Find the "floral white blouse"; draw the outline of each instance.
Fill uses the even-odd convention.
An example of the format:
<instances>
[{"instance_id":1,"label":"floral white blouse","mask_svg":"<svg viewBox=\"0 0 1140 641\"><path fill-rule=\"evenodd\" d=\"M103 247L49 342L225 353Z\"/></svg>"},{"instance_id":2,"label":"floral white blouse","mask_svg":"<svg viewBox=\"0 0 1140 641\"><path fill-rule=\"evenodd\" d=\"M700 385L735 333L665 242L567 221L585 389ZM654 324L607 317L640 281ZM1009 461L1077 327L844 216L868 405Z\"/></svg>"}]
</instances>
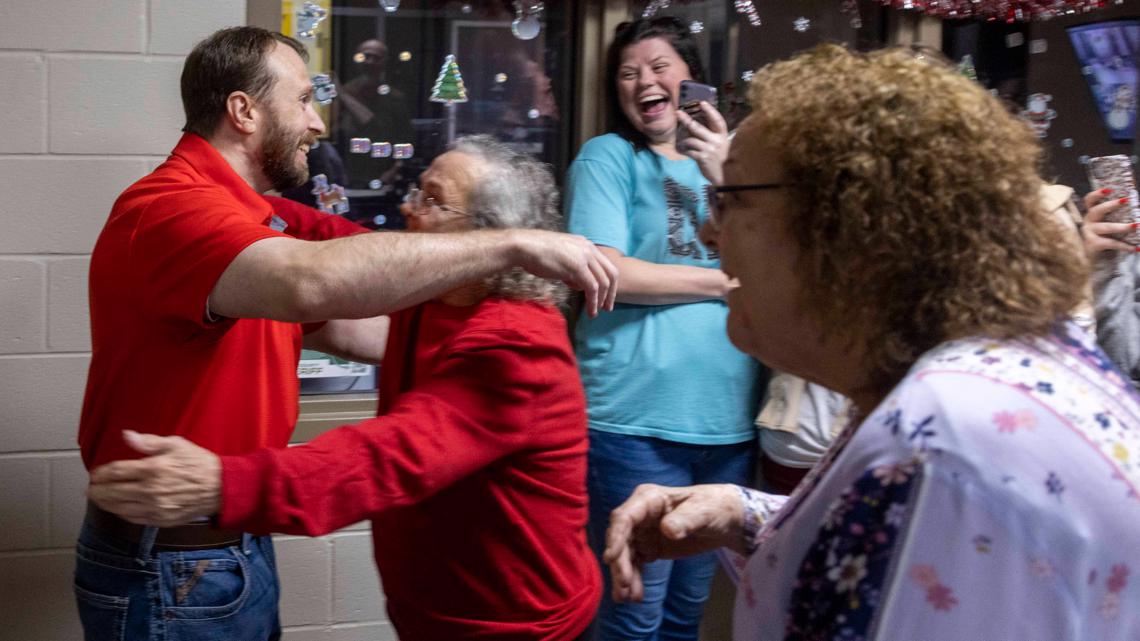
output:
<instances>
[{"instance_id":1,"label":"floral white blouse","mask_svg":"<svg viewBox=\"0 0 1140 641\"><path fill-rule=\"evenodd\" d=\"M1011 341L965 340L948 343L926 354L884 401L860 426L848 425L819 466L787 500L749 491L748 509L757 521L756 552L736 565L741 571L735 622L736 641L780 639L805 640L957 641L1140 640L1140 397L1084 332L1069 324L1048 338Z\"/></svg>"}]
</instances>

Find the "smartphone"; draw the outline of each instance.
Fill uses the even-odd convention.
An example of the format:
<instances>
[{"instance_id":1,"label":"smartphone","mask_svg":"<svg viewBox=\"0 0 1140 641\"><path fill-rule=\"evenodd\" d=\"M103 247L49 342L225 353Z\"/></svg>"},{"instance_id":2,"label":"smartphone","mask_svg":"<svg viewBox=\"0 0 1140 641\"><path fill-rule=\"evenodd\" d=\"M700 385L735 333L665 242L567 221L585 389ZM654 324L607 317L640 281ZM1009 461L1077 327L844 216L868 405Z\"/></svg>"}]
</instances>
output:
<instances>
[{"instance_id":1,"label":"smartphone","mask_svg":"<svg viewBox=\"0 0 1140 641\"><path fill-rule=\"evenodd\" d=\"M715 87L690 80L682 80L679 89L679 107L698 122L707 127L709 124L705 115L699 104L702 101L707 102L715 108L717 104L717 91ZM678 123L676 139L676 145L679 152L683 150L681 143L689 135L686 127Z\"/></svg>"},{"instance_id":2,"label":"smartphone","mask_svg":"<svg viewBox=\"0 0 1140 641\"><path fill-rule=\"evenodd\" d=\"M1105 220L1109 222L1126 223L1140 222L1140 199L1138 195L1130 157L1125 154L1092 158L1088 162L1089 180L1093 189L1111 189L1106 199L1128 198L1129 206L1120 208L1106 216ZM1122 239L1134 245L1140 245L1140 230L1132 230Z\"/></svg>"}]
</instances>

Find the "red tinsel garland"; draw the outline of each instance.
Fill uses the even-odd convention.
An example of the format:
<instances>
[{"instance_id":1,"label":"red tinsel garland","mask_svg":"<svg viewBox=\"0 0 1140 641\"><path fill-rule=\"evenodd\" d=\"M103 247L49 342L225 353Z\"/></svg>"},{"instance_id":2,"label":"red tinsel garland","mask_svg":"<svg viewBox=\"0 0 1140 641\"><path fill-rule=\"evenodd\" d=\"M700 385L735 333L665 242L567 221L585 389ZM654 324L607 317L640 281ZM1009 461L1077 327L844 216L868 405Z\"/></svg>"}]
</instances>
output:
<instances>
[{"instance_id":1,"label":"red tinsel garland","mask_svg":"<svg viewBox=\"0 0 1140 641\"><path fill-rule=\"evenodd\" d=\"M1009 22L1048 19L1060 16L1084 13L1105 7L1111 3L1122 4L1123 0L1060 0L877 0L881 4L895 9L920 11L941 18L950 19L983 18L989 20L1005 20Z\"/></svg>"},{"instance_id":2,"label":"red tinsel garland","mask_svg":"<svg viewBox=\"0 0 1140 641\"><path fill-rule=\"evenodd\" d=\"M881 5L900 10L914 10L944 19L964 19L979 18L989 20L1004 20L1008 22L1036 20L1044 20L1060 16L1082 14L1113 4L1122 4L1124 0L875 0ZM737 12L744 15L753 26L761 26L761 21L753 0L735 0L734 4ZM643 17L649 17L672 4L673 0L650 0L643 13ZM853 16L853 25L858 26L858 0L841 0L841 10ZM686 4L696 0L674 0L679 4Z\"/></svg>"}]
</instances>

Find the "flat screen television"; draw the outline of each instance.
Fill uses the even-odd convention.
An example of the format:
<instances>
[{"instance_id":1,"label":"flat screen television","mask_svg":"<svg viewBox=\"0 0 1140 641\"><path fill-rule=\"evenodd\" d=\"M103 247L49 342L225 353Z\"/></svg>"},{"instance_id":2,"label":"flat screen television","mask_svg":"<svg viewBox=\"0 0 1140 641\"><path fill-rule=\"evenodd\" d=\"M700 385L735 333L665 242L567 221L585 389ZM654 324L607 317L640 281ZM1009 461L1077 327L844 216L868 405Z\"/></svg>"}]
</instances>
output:
<instances>
[{"instance_id":1,"label":"flat screen television","mask_svg":"<svg viewBox=\"0 0 1140 641\"><path fill-rule=\"evenodd\" d=\"M1137 56L1140 51L1140 20L1119 20L1066 28L1084 76L1112 141L1128 142L1133 140L1136 125L1138 76L1137 69Z\"/></svg>"}]
</instances>

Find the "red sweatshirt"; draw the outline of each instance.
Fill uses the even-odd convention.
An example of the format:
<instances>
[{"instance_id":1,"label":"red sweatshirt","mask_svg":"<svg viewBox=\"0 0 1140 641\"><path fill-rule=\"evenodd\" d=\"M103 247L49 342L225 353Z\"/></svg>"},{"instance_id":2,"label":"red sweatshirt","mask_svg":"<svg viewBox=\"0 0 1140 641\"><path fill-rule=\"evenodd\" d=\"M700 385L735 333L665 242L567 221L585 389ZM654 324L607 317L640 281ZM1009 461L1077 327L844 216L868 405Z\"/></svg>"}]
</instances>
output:
<instances>
[{"instance_id":1,"label":"red sweatshirt","mask_svg":"<svg viewBox=\"0 0 1140 641\"><path fill-rule=\"evenodd\" d=\"M530 303L490 299L466 308L430 302L394 315L381 374L380 417L325 433L304 446L223 457L222 526L253 531L320 535L371 517L376 555L391 620L404 641L477 639L562 641L574 638L588 626L600 597L601 575L585 540L587 447L585 401L563 319L555 309Z\"/></svg>"}]
</instances>

